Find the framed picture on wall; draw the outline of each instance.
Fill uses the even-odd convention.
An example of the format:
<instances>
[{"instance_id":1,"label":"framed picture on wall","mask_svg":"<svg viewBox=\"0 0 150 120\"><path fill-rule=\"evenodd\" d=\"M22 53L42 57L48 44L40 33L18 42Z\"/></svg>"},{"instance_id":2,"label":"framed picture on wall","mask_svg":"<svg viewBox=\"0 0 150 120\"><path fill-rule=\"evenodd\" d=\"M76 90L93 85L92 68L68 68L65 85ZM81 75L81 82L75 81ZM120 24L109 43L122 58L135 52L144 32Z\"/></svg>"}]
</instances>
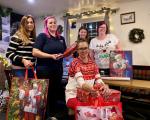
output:
<instances>
[{"instance_id":1,"label":"framed picture on wall","mask_svg":"<svg viewBox=\"0 0 150 120\"><path fill-rule=\"evenodd\" d=\"M121 25L133 23L135 23L135 12L130 12L126 13L120 14Z\"/></svg>"}]
</instances>

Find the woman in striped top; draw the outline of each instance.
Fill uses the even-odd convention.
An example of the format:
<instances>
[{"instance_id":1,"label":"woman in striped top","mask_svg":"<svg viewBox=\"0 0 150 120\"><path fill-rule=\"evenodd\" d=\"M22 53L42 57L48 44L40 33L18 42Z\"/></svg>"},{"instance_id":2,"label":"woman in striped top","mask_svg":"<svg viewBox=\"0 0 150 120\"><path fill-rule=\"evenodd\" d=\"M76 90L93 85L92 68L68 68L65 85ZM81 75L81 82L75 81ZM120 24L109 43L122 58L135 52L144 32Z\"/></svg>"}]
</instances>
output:
<instances>
[{"instance_id":1,"label":"woman in striped top","mask_svg":"<svg viewBox=\"0 0 150 120\"><path fill-rule=\"evenodd\" d=\"M30 15L26 15L28 16L23 16L21 20L19 28L15 34L11 37L11 42L10 40L9 46L7 50L6 57L10 59L12 63L13 72L15 76L20 76L18 77L24 76L25 70L25 68L29 68L30 66L34 65L35 59L32 55L32 50L33 46L36 36L35 27L35 23L33 17Z\"/></svg>"}]
</instances>

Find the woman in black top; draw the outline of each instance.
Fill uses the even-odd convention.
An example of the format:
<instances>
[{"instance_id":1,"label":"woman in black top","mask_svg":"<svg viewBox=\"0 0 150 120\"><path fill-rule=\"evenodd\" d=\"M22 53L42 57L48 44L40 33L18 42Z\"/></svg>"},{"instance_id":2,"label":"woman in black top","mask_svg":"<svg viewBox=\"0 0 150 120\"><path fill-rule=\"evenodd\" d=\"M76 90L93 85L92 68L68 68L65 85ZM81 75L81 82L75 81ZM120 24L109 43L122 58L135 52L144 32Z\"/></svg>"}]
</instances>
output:
<instances>
[{"instance_id":1,"label":"woman in black top","mask_svg":"<svg viewBox=\"0 0 150 120\"><path fill-rule=\"evenodd\" d=\"M62 55L66 49L66 45L64 37L63 37L58 34L57 33L57 22L55 17L51 16L48 17L44 19L44 33L40 33L38 36L34 45L33 51L33 55L37 57L37 72L38 78L48 78L49 80L49 88L48 93L47 108L46 117L57 117L56 113L58 113L58 109L59 110L57 102L60 100L66 101L65 100L65 96L62 84L61 85L63 71L63 67L62 65L63 59L61 58L59 59L60 55L61 57Z\"/></svg>"},{"instance_id":2,"label":"woman in black top","mask_svg":"<svg viewBox=\"0 0 150 120\"><path fill-rule=\"evenodd\" d=\"M35 59L32 55L32 50L33 46L36 36L35 27L35 23L33 17L30 15L26 15L28 16L23 16L20 23L19 29L17 31L11 38L8 49L7 50L6 57L10 59L12 63L12 65L14 76L23 77L25 73L25 68L29 68L30 66L34 65ZM30 77L32 77L32 72L27 72L30 73L29 76Z\"/></svg>"}]
</instances>

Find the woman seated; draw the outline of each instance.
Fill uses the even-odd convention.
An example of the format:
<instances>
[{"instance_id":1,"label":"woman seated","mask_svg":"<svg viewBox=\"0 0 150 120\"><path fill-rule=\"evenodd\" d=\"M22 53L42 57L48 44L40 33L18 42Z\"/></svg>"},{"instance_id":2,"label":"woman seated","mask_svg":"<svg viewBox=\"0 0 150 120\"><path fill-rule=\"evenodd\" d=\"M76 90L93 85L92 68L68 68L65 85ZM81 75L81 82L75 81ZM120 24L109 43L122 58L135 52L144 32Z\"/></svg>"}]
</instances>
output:
<instances>
[{"instance_id":1,"label":"woman seated","mask_svg":"<svg viewBox=\"0 0 150 120\"><path fill-rule=\"evenodd\" d=\"M81 88L81 89L94 94L96 97L98 94L98 92L94 88L95 85L99 85L101 86L99 90L98 91L101 91L101 93L107 95L111 92L108 91L110 91L107 85L105 85L103 81L102 81L100 76L98 67L97 66L94 61L93 62L89 55L89 47L88 42L84 40L79 40L77 44L77 51L79 55L77 58L74 58L70 65L69 70L69 77L68 82L66 86L66 92L65 90L66 95L66 99L67 107L72 109L75 110L76 106L80 105L80 102L78 98L77 100L77 88Z\"/></svg>"}]
</instances>

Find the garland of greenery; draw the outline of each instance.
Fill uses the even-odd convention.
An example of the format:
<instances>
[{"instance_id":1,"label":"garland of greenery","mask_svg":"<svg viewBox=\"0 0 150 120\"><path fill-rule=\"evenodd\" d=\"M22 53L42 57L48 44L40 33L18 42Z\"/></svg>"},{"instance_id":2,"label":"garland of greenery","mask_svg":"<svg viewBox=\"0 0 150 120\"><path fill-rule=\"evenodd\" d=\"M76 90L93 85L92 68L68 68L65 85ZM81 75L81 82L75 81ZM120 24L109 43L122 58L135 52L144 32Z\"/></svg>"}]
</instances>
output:
<instances>
[{"instance_id":1,"label":"garland of greenery","mask_svg":"<svg viewBox=\"0 0 150 120\"><path fill-rule=\"evenodd\" d=\"M134 43L138 43L143 42L141 41L145 38L144 34L144 30L137 28L132 29L129 33L129 40Z\"/></svg>"}]
</instances>

